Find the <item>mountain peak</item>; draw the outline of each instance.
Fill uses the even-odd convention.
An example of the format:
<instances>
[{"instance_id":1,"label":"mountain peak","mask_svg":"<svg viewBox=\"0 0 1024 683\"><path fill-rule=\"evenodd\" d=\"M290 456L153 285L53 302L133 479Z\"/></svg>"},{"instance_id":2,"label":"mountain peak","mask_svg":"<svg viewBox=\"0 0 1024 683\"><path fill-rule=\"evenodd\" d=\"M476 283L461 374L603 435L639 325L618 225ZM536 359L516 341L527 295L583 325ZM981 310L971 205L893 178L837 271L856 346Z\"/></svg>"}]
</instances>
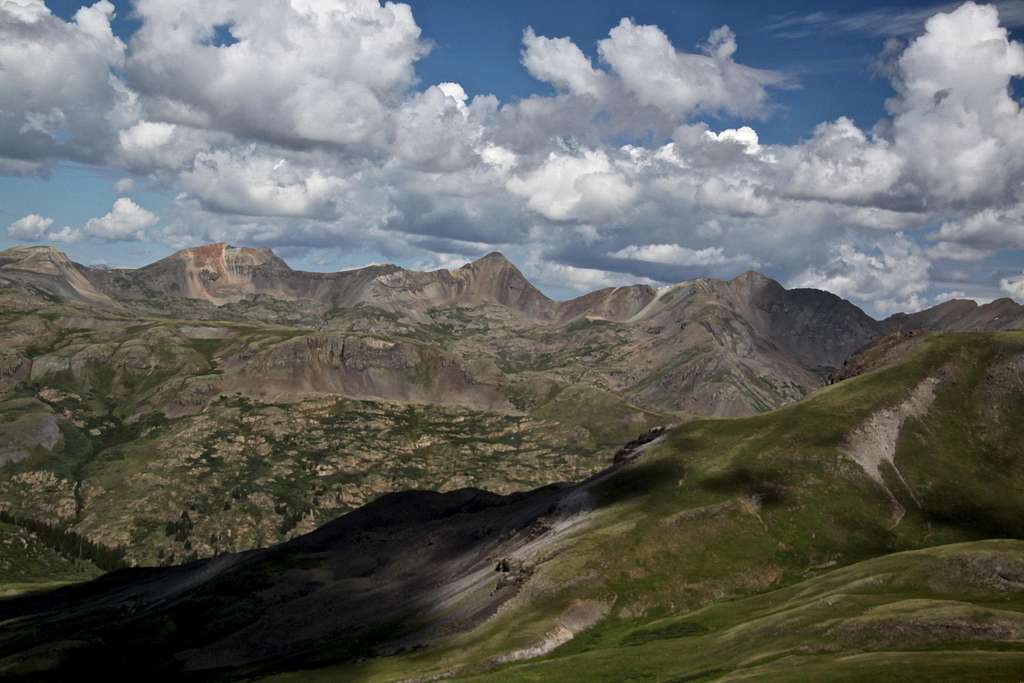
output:
<instances>
[{"instance_id":1,"label":"mountain peak","mask_svg":"<svg viewBox=\"0 0 1024 683\"><path fill-rule=\"evenodd\" d=\"M16 246L0 252L0 267L10 268L48 274L57 274L58 271L71 266L72 262L65 253L50 245L32 245L28 246Z\"/></svg>"},{"instance_id":2,"label":"mountain peak","mask_svg":"<svg viewBox=\"0 0 1024 683\"><path fill-rule=\"evenodd\" d=\"M49 291L62 297L85 300L97 303L109 304L113 303L109 297L98 290L85 274L89 269L82 269L63 252L50 245L35 245L14 247L0 252L0 269L11 271L21 271Z\"/></svg>"},{"instance_id":3,"label":"mountain peak","mask_svg":"<svg viewBox=\"0 0 1024 683\"><path fill-rule=\"evenodd\" d=\"M207 300L217 305L238 300L250 294L275 292L285 299L294 298L280 289L282 279L294 271L268 248L236 247L223 242L207 244L183 249L142 269L150 285L160 282L164 290L186 298Z\"/></svg>"},{"instance_id":4,"label":"mountain peak","mask_svg":"<svg viewBox=\"0 0 1024 683\"><path fill-rule=\"evenodd\" d=\"M518 268L503 254L497 251L493 251L463 266L458 270L473 271L484 273L505 273L505 277L511 276L515 279L526 282L526 278Z\"/></svg>"},{"instance_id":5,"label":"mountain peak","mask_svg":"<svg viewBox=\"0 0 1024 683\"><path fill-rule=\"evenodd\" d=\"M753 270L749 270L732 279L729 284L750 289L755 288L773 287L774 288L783 289L782 285L775 280Z\"/></svg>"},{"instance_id":6,"label":"mountain peak","mask_svg":"<svg viewBox=\"0 0 1024 683\"><path fill-rule=\"evenodd\" d=\"M493 251L471 262L477 264L488 263L511 264L511 261L502 253L498 251Z\"/></svg>"},{"instance_id":7,"label":"mountain peak","mask_svg":"<svg viewBox=\"0 0 1024 683\"><path fill-rule=\"evenodd\" d=\"M199 267L220 267L229 268L232 263L251 267L269 264L291 270L290 267L269 248L237 247L224 242L217 242L179 250L169 258L177 260L187 260Z\"/></svg>"},{"instance_id":8,"label":"mountain peak","mask_svg":"<svg viewBox=\"0 0 1024 683\"><path fill-rule=\"evenodd\" d=\"M979 305L975 300L971 299L953 298L938 304L933 308L947 308L962 307L975 308Z\"/></svg>"},{"instance_id":9,"label":"mountain peak","mask_svg":"<svg viewBox=\"0 0 1024 683\"><path fill-rule=\"evenodd\" d=\"M18 256L25 257L31 255L52 255L67 258L65 253L51 245L19 245L0 251L0 254L7 256Z\"/></svg>"},{"instance_id":10,"label":"mountain peak","mask_svg":"<svg viewBox=\"0 0 1024 683\"><path fill-rule=\"evenodd\" d=\"M453 273L461 283L462 291L466 301L475 301L497 303L513 308L532 317L548 317L553 314L554 303L533 286L522 272L500 252L494 251L464 266Z\"/></svg>"}]
</instances>

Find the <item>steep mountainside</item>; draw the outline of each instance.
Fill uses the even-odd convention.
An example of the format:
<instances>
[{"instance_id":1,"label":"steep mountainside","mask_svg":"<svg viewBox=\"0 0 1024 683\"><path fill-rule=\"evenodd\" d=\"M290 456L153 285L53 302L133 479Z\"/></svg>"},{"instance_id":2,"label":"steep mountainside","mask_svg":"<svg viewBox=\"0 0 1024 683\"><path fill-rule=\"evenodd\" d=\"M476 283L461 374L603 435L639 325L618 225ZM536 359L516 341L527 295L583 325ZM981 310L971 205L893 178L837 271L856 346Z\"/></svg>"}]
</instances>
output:
<instances>
[{"instance_id":1,"label":"steep mountainside","mask_svg":"<svg viewBox=\"0 0 1024 683\"><path fill-rule=\"evenodd\" d=\"M447 679L500 681L741 680L1016 680L1024 662L1024 498L1024 333L927 334L899 361L829 387L803 402L766 414L733 420L698 419L622 454L613 467L577 485L558 485L503 497L476 490L392 494L281 546L169 568L125 570L86 584L0 603L0 674L45 680L109 670L180 678L383 681Z\"/></svg>"},{"instance_id":2,"label":"steep mountainside","mask_svg":"<svg viewBox=\"0 0 1024 683\"><path fill-rule=\"evenodd\" d=\"M656 405L667 399L669 407L700 414L739 415L766 410L797 400L822 384L829 373L857 349L881 335L885 328L853 305L829 293L813 290L786 290L776 282L753 272L730 281L696 280L664 289L628 321L632 344L617 360L619 375L629 379L615 387L640 403Z\"/></svg>"}]
</instances>

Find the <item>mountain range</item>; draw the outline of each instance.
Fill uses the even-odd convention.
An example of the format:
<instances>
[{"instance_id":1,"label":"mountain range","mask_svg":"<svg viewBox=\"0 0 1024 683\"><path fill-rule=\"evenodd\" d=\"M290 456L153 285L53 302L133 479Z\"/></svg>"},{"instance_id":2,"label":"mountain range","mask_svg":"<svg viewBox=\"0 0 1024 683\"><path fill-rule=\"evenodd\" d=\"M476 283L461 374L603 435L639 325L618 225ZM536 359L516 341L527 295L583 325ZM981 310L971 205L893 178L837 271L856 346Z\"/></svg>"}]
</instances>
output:
<instances>
[{"instance_id":1,"label":"mountain range","mask_svg":"<svg viewBox=\"0 0 1024 683\"><path fill-rule=\"evenodd\" d=\"M1024 308L1005 298L985 305L960 300L878 321L833 293L785 287L761 274L604 289L565 302L549 299L497 252L454 270L414 272L390 264L334 273L297 272L270 251L215 244L184 250L141 269L90 268L49 247L17 247L0 253L0 592L22 597L0 602L0 676L56 678L106 662L155 676L210 678L321 676L326 680L426 680L451 676L511 680L619 680L642 668L657 680L786 679L785 661L837 671L866 649L918 666L891 633L902 633L914 652L939 648L936 671L1011 671L1022 663L1012 643L1023 632L1024 559L1020 539L1024 376ZM745 660L723 655L750 632L761 654ZM964 642L985 651L974 659L955 655ZM807 640L835 645L807 652Z\"/></svg>"},{"instance_id":2,"label":"mountain range","mask_svg":"<svg viewBox=\"0 0 1024 683\"><path fill-rule=\"evenodd\" d=\"M818 387L857 350L877 338L897 331L1014 329L1024 324L1024 307L1004 298L981 306L972 301L953 300L914 314L898 314L878 322L845 300L817 289L788 290L769 278L750 271L730 281L699 279L657 289L644 285L603 289L560 303L543 295L502 254L492 253L459 269L415 273L389 264L333 273L296 272L268 249L235 248L221 243L187 249L140 269L88 268L49 247L14 248L0 253L0 277L7 289L98 307L110 313L168 315L189 319L273 323L323 332L303 352L291 345L245 356L263 372L287 365L286 355L305 365L330 360L342 331L396 337L386 356L421 355L401 340L425 341L444 367L459 368L430 383L436 401L494 405L510 398L524 371L563 376L568 368L581 372L579 355L586 351L587 382L609 390L647 408L719 415L744 415L783 405ZM328 389L345 395L403 399L416 398L401 380L382 387L358 370L359 378L343 373ZM295 380L292 366L287 377L262 376L280 394L321 389L313 377ZM476 388L443 386L455 373L469 377ZM486 327L487 344L476 339Z\"/></svg>"},{"instance_id":3,"label":"mountain range","mask_svg":"<svg viewBox=\"0 0 1024 683\"><path fill-rule=\"evenodd\" d=\"M749 416L793 403L857 368L843 367L856 351L883 338L893 343L918 331L991 330L1024 326L1024 308L1006 299L983 305L955 300L922 312L876 321L849 302L824 291L786 288L752 271L729 281L699 279L657 289L645 285L604 289L562 303L546 297L497 252L452 271L416 272L386 265L328 274L294 271L270 251L214 244L185 250L140 269L89 268L48 247L18 247L0 253L0 509L21 520L49 524L121 554L128 564L167 564L257 547L298 536L387 492L409 489L452 490L472 485L502 494L590 475L605 467L619 446L647 430L705 416Z\"/></svg>"}]
</instances>

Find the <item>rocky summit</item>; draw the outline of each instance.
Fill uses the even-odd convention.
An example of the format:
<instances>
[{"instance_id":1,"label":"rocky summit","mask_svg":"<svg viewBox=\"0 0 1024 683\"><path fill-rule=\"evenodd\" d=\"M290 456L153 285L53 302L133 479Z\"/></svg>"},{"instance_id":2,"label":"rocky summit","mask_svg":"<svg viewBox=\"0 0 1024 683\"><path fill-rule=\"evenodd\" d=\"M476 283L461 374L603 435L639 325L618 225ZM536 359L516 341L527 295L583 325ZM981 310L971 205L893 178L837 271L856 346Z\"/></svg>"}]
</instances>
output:
<instances>
[{"instance_id":1,"label":"rocky summit","mask_svg":"<svg viewBox=\"0 0 1024 683\"><path fill-rule=\"evenodd\" d=\"M17 599L0 602L0 675L59 679L69 670L92 671L98 660L157 676L233 679L315 671L326 680L396 681L425 676L497 680L596 680L594 672L647 670L655 678L709 679L748 667L766 680L777 673L775 652L837 663L871 647L910 663L892 629L919 650L963 642L985 649L984 671L1002 672L1023 663L1011 646L1020 630L1021 549L1010 539L1021 538L1018 484L1022 396L1021 306L1005 299L983 305L955 300L921 312L877 320L827 291L787 288L761 274L599 290L568 301L550 300L501 254L491 253L458 269L418 272L387 265L333 273L295 271L269 250L214 244L184 250L140 269L99 269L77 264L49 246L0 251L0 588ZM718 656L740 632L754 633L760 664ZM806 653L779 634L790 630L829 639L829 648ZM868 596L848 597L860 585L876 586ZM961 665L952 648L948 671Z\"/></svg>"}]
</instances>

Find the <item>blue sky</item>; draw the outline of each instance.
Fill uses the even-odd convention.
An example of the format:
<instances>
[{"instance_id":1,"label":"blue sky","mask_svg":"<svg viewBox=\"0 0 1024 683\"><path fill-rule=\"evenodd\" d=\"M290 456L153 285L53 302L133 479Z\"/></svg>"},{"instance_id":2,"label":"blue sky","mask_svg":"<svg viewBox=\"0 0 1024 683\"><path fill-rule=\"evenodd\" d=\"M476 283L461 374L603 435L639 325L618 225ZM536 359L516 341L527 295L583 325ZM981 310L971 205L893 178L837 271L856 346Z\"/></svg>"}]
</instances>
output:
<instances>
[{"instance_id":1,"label":"blue sky","mask_svg":"<svg viewBox=\"0 0 1024 683\"><path fill-rule=\"evenodd\" d=\"M92 3L48 0L47 33L20 33L22 17L0 15L0 30L17 39L64 45L86 79L105 79L90 58L136 98L130 113L114 90L99 104L54 99L51 88L28 93L50 108L0 100L0 111L25 124L0 130L12 162L0 165L0 247L45 240L66 225L74 239L57 244L82 262L137 267L192 241L215 239L272 246L298 268L331 269L387 260L416 268L453 266L494 247L504 250L553 296L570 296L589 287L636 281L663 283L703 275L727 277L749 267L762 270L788 284L830 287L874 313L927 305L950 295L989 299L1024 291L1018 179L1002 177L1000 194L956 186L957 198L919 200L939 184L906 141L889 132L919 115L891 68L939 10L977 26L955 3L799 2L717 2L408 0L414 32L396 33L390 17L362 45L398 43L401 54L381 52L381 75L347 66L319 64L315 39L334 46L352 38L343 18L297 50L294 81L320 77L309 91L252 87L223 98L252 99L253 108L229 106L182 69L171 80L151 60L177 61L170 47L169 0L113 1L114 13L101 4L90 9L125 45L83 38L75 13ZM198 30L234 31L261 49L258 6L300 22L285 1L182 3ZM699 87L726 89L725 94L668 97L626 70L629 59L665 39L680 61L666 56L665 89L688 87L686 69L725 69ZM361 130L355 143L323 122L364 104L338 95L357 86L389 120L386 133ZM582 52L588 78L605 82L597 102L543 70L565 68L555 49ZM729 161L709 148L701 131L739 130L746 125L757 131L754 147L722 137L729 149L746 151ZM999 2L998 14L1010 55L1024 20L1024 1ZM737 48L711 66L709 32L728 25ZM34 159L24 155L26 130L34 126L48 135L54 151ZM644 170L665 159L664 144L674 145L674 168L700 171L697 180ZM0 70L31 78L32 64L0 49ZM289 100L298 92L303 106L259 119L259 103ZM210 61L210 38L195 39L196 68L221 68ZM337 0L345 12L390 12L367 0ZM526 26L538 35L532 69L524 65ZM1016 100L1018 79L1010 63L1003 88L1008 102ZM57 110L65 128L54 134L39 117ZM915 61L922 81L935 80L932 70L950 66ZM900 261L914 263L915 283L894 274ZM553 183L576 193L568 205L546 189ZM898 169L889 184L869 193L863 185ZM730 84L728 75L749 67L749 86ZM455 128L411 132L410 125L449 125L455 112ZM596 195L578 189L587 177L604 184ZM991 133L999 147L1017 120ZM949 74L955 100L964 73ZM507 168L494 161L494 149L514 160ZM469 139L471 160L453 151ZM989 106L967 93L966 108ZM936 32L935 44L964 32ZM8 227L33 214L49 223L30 222ZM445 140L430 150L416 148L427 140ZM113 185L125 177L134 182L117 193ZM459 83L462 95L434 86ZM824 185L808 175L830 173ZM774 176L792 162L784 181Z\"/></svg>"},{"instance_id":2,"label":"blue sky","mask_svg":"<svg viewBox=\"0 0 1024 683\"><path fill-rule=\"evenodd\" d=\"M791 143L808 134L817 123L845 114L870 125L884 114L884 99L893 92L886 79L874 78L867 67L881 50L884 37L854 33L818 33L797 39L780 37L765 26L786 16L809 14L820 9L824 3L794 2L773 2L770 15L750 2L631 2L570 0L563 2L530 1L510 3L486 3L488 11L472 10L481 4L469 1L435 2L430 0L411 3L425 32L437 45L419 68L425 81L456 80L473 93L493 92L504 99L549 91L550 87L531 77L518 62L523 27L530 25L541 35L570 37L596 62L595 46L623 16L661 27L679 49L693 49L706 38L709 29L726 23L735 31L742 46L738 56L745 64L792 73L801 87L776 95L781 110L757 128L766 142ZM855 13L883 5L876 3L833 3L834 11ZM726 127L742 122L725 116Z\"/></svg>"}]
</instances>

